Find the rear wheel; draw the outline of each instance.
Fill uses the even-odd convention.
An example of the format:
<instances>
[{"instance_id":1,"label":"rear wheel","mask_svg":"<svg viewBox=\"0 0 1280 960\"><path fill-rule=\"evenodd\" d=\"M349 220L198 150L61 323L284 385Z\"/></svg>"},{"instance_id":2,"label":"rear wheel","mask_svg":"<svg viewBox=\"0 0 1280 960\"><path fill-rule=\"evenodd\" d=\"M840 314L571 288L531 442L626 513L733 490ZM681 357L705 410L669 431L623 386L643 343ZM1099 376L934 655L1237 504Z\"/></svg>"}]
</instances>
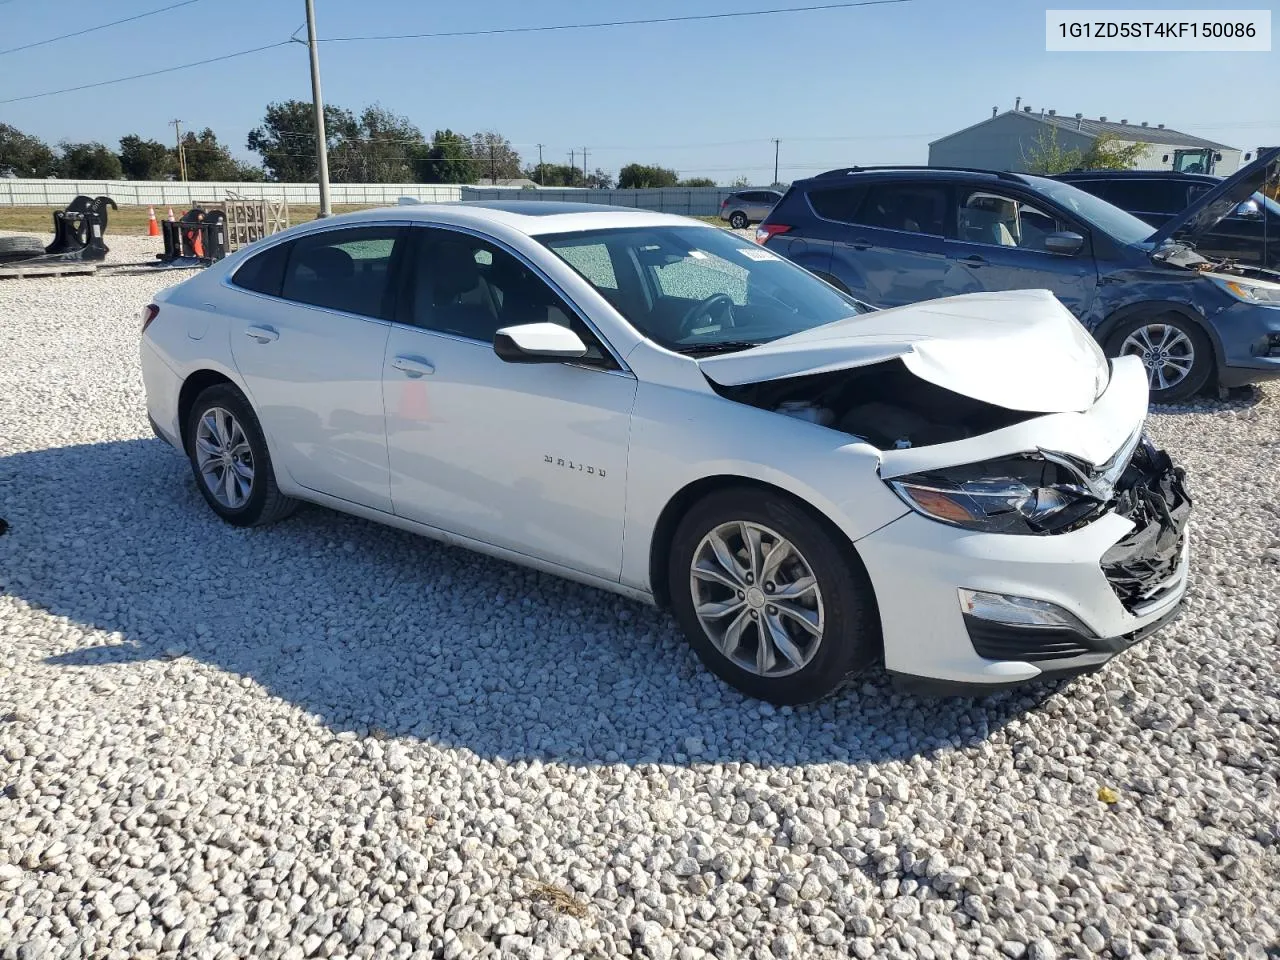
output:
<instances>
[{"instance_id":1,"label":"rear wheel","mask_svg":"<svg viewBox=\"0 0 1280 960\"><path fill-rule=\"evenodd\" d=\"M283 495L278 489L264 435L251 405L239 390L228 384L216 384L200 393L190 411L186 431L188 453L197 485L210 507L224 520L234 525L247 527L267 524L286 517L296 509L297 501Z\"/></svg>"},{"instance_id":2,"label":"rear wheel","mask_svg":"<svg viewBox=\"0 0 1280 960\"><path fill-rule=\"evenodd\" d=\"M746 229L749 224L748 218L744 212L740 211L735 211L730 215L729 222L731 227L735 229Z\"/></svg>"},{"instance_id":3,"label":"rear wheel","mask_svg":"<svg viewBox=\"0 0 1280 960\"><path fill-rule=\"evenodd\" d=\"M1168 403L1181 401L1199 392L1208 382L1214 366L1214 353L1209 339L1196 323L1174 313L1165 313L1136 318L1122 323L1108 339L1105 351L1109 357L1136 356L1142 360L1148 376L1152 402Z\"/></svg>"},{"instance_id":4,"label":"rear wheel","mask_svg":"<svg viewBox=\"0 0 1280 960\"><path fill-rule=\"evenodd\" d=\"M692 507L679 524L673 541L668 586L675 616L699 657L716 674L746 694L780 704L798 704L822 699L874 660L881 646L878 619L872 586L856 554L798 504L779 494L743 488L714 493Z\"/></svg>"}]
</instances>

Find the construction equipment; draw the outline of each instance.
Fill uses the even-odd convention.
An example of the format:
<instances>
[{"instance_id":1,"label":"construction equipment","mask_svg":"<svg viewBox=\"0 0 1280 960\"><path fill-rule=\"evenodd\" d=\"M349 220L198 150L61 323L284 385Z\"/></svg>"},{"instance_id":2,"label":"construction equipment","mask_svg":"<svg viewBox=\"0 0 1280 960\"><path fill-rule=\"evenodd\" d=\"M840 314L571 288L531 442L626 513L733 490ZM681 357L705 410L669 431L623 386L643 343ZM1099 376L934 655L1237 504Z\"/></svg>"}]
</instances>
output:
<instances>
[{"instance_id":1,"label":"construction equipment","mask_svg":"<svg viewBox=\"0 0 1280 960\"><path fill-rule=\"evenodd\" d=\"M173 267L180 266L206 266L225 257L227 252L226 231L226 214L220 210L205 211L202 207L193 207L177 220L166 221L161 225L164 247L164 251L157 255L157 266Z\"/></svg>"},{"instance_id":2,"label":"construction equipment","mask_svg":"<svg viewBox=\"0 0 1280 960\"><path fill-rule=\"evenodd\" d=\"M109 197L101 196L95 198L79 195L65 209L53 212L54 237L52 243L42 247L36 238L15 238L0 251L0 263L29 265L61 263L103 261L109 251L103 239L108 225L108 208L117 209L117 203Z\"/></svg>"}]
</instances>

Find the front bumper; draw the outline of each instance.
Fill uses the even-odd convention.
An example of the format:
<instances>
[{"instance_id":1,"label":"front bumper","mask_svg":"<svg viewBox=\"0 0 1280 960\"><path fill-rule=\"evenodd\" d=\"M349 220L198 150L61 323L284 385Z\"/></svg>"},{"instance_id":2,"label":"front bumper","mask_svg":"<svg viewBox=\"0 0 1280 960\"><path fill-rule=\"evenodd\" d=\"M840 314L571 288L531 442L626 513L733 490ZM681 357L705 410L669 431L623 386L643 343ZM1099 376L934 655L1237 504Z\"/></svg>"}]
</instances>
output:
<instances>
[{"instance_id":1,"label":"front bumper","mask_svg":"<svg viewBox=\"0 0 1280 960\"><path fill-rule=\"evenodd\" d=\"M1144 496L1123 492L1111 512L1075 532L1046 536L984 534L945 525L912 512L859 541L857 547L875 587L882 623L886 668L907 681L907 687L933 693L985 690L1093 670L1176 618L1188 587L1189 537L1186 522L1191 506L1181 487L1181 474L1162 456L1165 470L1150 476L1151 490ZM1076 617L1083 629L1016 626L966 615L959 602L960 588L1050 602Z\"/></svg>"},{"instance_id":2,"label":"front bumper","mask_svg":"<svg viewBox=\"0 0 1280 960\"><path fill-rule=\"evenodd\" d=\"M1280 378L1280 308L1243 302L1234 302L1210 320L1223 350L1217 378L1221 386L1231 387Z\"/></svg>"}]
</instances>

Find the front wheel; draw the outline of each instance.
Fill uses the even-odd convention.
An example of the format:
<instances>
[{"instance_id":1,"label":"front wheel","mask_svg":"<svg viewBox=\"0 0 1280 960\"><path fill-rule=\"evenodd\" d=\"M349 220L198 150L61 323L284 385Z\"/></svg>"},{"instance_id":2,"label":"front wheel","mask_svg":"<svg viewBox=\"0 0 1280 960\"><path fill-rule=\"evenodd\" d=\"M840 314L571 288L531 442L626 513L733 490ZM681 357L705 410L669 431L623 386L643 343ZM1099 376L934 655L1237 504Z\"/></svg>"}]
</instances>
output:
<instances>
[{"instance_id":1,"label":"front wheel","mask_svg":"<svg viewBox=\"0 0 1280 960\"><path fill-rule=\"evenodd\" d=\"M1176 314L1167 313L1132 319L1121 324L1108 339L1104 353L1111 357L1138 356L1146 367L1152 403L1172 403L1186 399L1203 389L1213 372L1214 354L1209 339L1196 323Z\"/></svg>"},{"instance_id":2,"label":"front wheel","mask_svg":"<svg viewBox=\"0 0 1280 960\"><path fill-rule=\"evenodd\" d=\"M668 588L676 618L700 659L717 675L746 694L778 704L800 704L822 699L877 658L881 645L878 616L870 580L855 553L798 504L782 495L747 488L714 493L692 507L676 529L670 560Z\"/></svg>"},{"instance_id":3,"label":"front wheel","mask_svg":"<svg viewBox=\"0 0 1280 960\"><path fill-rule=\"evenodd\" d=\"M735 229L746 229L749 224L747 216L742 211L737 211L731 214L729 221L731 227Z\"/></svg>"},{"instance_id":4,"label":"front wheel","mask_svg":"<svg viewBox=\"0 0 1280 960\"><path fill-rule=\"evenodd\" d=\"M230 384L216 384L200 393L190 411L186 431L188 453L197 485L209 505L222 519L234 525L246 527L262 525L284 518L296 509L297 502L281 493L277 486L263 431L249 402L240 391Z\"/></svg>"}]
</instances>

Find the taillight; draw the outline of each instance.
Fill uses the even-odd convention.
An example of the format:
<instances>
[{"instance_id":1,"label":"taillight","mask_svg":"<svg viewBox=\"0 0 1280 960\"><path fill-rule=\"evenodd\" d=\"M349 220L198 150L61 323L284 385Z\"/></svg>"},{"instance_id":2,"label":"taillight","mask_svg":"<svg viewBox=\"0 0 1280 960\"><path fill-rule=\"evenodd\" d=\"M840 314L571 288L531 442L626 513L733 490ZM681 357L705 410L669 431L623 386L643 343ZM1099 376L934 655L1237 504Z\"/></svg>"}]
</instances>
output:
<instances>
[{"instance_id":1,"label":"taillight","mask_svg":"<svg viewBox=\"0 0 1280 960\"><path fill-rule=\"evenodd\" d=\"M793 228L789 225L785 225L765 222L757 226L755 233L755 241L759 244L763 245L772 237L786 233Z\"/></svg>"},{"instance_id":2,"label":"taillight","mask_svg":"<svg viewBox=\"0 0 1280 960\"><path fill-rule=\"evenodd\" d=\"M150 323L155 319L158 314L160 309L158 305L152 303L143 308L141 312L141 332L145 332Z\"/></svg>"}]
</instances>

